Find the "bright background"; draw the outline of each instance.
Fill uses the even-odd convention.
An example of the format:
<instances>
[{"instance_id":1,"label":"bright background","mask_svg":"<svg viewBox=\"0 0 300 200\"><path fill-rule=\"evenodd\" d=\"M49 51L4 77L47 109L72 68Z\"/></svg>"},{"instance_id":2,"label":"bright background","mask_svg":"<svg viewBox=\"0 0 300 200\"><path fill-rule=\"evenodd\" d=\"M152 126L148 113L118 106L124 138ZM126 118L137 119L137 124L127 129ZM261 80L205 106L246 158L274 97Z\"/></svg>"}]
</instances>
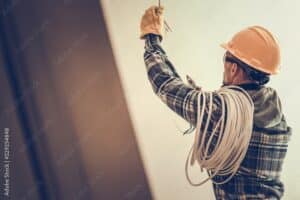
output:
<instances>
[{"instance_id":1,"label":"bright background","mask_svg":"<svg viewBox=\"0 0 300 200\"><path fill-rule=\"evenodd\" d=\"M282 176L286 191L283 199L291 200L300 198L299 184L300 180L300 159L298 153L297 141L300 141L300 136L296 133L300 132L300 126L297 122L299 115L299 73L300 60L298 54L300 52L299 1L293 0L286 1L280 0L255 0L249 1L229 0L225 1L209 0L201 0L179 1L163 0L162 3L165 7L165 17L174 32L167 34L163 42L163 46L180 75L184 78L187 73L196 81L198 85L207 90L218 89L221 83L223 70L222 59L224 51L219 44L230 39L234 33L250 25L261 25L270 30L277 38L280 44L282 53L282 72L271 80L269 86L276 88L281 98L285 115L289 124L293 129L293 133L284 165ZM126 97L146 171L154 198L159 200L178 199L214 199L211 183L206 183L203 187L191 187L185 178L184 167L187 154L192 144L193 134L184 137L180 132L186 129L190 126L166 107L154 94L146 75L146 71L143 60L143 54L144 50L143 41L139 40L139 27L140 19L145 9L158 1L125 0L102 0L113 48ZM196 167L192 172L193 180L197 181L206 177L206 173L200 175Z\"/></svg>"}]
</instances>

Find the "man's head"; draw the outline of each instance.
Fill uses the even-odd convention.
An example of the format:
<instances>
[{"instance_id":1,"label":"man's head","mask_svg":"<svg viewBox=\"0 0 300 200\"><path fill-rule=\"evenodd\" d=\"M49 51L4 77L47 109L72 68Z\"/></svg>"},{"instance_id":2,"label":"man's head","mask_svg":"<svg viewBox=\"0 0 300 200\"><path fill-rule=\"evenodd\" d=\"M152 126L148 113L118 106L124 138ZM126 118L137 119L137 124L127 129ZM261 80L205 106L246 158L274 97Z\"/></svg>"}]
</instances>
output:
<instances>
[{"instance_id":1,"label":"man's head","mask_svg":"<svg viewBox=\"0 0 300 200\"><path fill-rule=\"evenodd\" d=\"M224 67L223 80L223 85L236 85L246 83L256 83L260 85L263 85L270 81L269 80L269 74L259 71L248 65L234 56L228 51L226 51L223 58Z\"/></svg>"},{"instance_id":2,"label":"man's head","mask_svg":"<svg viewBox=\"0 0 300 200\"><path fill-rule=\"evenodd\" d=\"M273 35L266 29L262 27L258 26L253 26L242 30L233 36L233 38L227 43L220 45L227 50L224 56L224 78L223 82L225 85L234 84L236 85L244 83L255 82L261 85L266 84L269 80L269 76L275 74L279 73L280 55L280 50L277 42Z\"/></svg>"}]
</instances>

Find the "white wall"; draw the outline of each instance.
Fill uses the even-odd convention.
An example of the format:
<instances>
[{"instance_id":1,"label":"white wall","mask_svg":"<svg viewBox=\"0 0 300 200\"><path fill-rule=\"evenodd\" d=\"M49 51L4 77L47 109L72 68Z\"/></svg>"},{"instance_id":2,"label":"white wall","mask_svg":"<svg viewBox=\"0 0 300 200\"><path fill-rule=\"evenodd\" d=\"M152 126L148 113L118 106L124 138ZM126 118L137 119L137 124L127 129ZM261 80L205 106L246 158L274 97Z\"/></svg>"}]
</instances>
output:
<instances>
[{"instance_id":1,"label":"white wall","mask_svg":"<svg viewBox=\"0 0 300 200\"><path fill-rule=\"evenodd\" d=\"M216 89L221 85L223 71L222 58L224 50L220 48L219 44L230 39L232 35L244 27L252 25L263 25L276 35L282 48L282 72L271 80L270 85L278 90L289 125L293 127L293 134L284 166L282 176L286 189L284 200L300 199L300 191L297 187L300 180L300 161L298 153L297 141L300 141L300 123L297 123L300 103L299 85L300 61L298 54L300 50L300 28L299 23L300 15L298 11L300 7L300 2L296 0L254 0L250 1L230 0L225 1L215 0L201 0L179 1L163 0L162 3L165 7L165 16L173 31L165 37L163 45L175 67L183 78L189 74L196 80L197 84L208 90ZM155 199L161 200L176 199L214 199L210 182L200 187L193 187L189 185L185 177L184 170L185 159L192 143L193 135L184 136L178 131L188 128L188 124L181 119L164 105L154 94L146 75L146 71L143 60L143 41L139 40L139 25L141 16L146 8L153 4L157 4L157 1L125 0L102 0L113 46L131 115L135 128L146 171ZM199 175L194 169L193 174L196 180L205 178L206 173Z\"/></svg>"}]
</instances>

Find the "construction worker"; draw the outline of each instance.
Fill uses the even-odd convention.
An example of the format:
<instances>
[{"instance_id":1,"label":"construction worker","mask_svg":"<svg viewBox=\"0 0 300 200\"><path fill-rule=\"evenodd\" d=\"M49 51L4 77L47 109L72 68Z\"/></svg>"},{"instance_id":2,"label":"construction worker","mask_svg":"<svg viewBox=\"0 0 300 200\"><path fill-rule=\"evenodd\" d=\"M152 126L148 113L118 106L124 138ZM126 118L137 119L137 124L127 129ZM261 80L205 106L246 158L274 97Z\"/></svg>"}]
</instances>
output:
<instances>
[{"instance_id":1,"label":"construction worker","mask_svg":"<svg viewBox=\"0 0 300 200\"><path fill-rule=\"evenodd\" d=\"M284 185L280 179L280 175L282 168L291 134L291 129L287 124L281 108L281 103L276 91L272 88L265 85L269 82L270 76L279 72L280 54L278 44L270 32L264 28L259 26L251 26L237 33L229 43L221 45L226 51L223 58L224 66L224 78L222 87L233 85L240 87L250 95L254 104L253 123L251 139L245 156L236 174L227 182L223 184L213 184L213 188L216 199L278 199L282 198L284 191ZM164 26L163 7L152 6L146 11L141 20L140 29L141 33L140 38L145 40L145 48L144 59L147 71L148 78L156 95L171 109L188 122L194 127L196 127L197 121L197 110L199 110L197 100L197 95L201 89L200 87L193 87L189 84L185 84L168 58L161 45L164 35ZM213 110L211 120L212 124L220 118L220 100L218 95L214 91L212 103ZM217 180L222 177L217 176L213 180ZM209 105L204 105L206 110Z\"/></svg>"}]
</instances>

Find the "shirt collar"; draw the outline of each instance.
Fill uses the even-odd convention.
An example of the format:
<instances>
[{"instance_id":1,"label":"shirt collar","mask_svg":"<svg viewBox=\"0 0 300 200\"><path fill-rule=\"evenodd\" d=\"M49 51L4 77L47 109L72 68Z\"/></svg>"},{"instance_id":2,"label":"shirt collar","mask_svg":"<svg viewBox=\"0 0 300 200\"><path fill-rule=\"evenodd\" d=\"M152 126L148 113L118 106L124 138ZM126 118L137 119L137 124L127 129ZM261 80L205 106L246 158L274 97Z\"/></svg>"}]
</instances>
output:
<instances>
[{"instance_id":1,"label":"shirt collar","mask_svg":"<svg viewBox=\"0 0 300 200\"><path fill-rule=\"evenodd\" d=\"M238 86L244 89L245 90L258 90L264 86L257 84L259 83L244 83L243 84L239 84L235 85ZM223 84L222 87L227 86Z\"/></svg>"},{"instance_id":2,"label":"shirt collar","mask_svg":"<svg viewBox=\"0 0 300 200\"><path fill-rule=\"evenodd\" d=\"M258 90L264 86L257 84L259 83L242 83L244 84L240 84L236 85L246 90Z\"/></svg>"}]
</instances>

